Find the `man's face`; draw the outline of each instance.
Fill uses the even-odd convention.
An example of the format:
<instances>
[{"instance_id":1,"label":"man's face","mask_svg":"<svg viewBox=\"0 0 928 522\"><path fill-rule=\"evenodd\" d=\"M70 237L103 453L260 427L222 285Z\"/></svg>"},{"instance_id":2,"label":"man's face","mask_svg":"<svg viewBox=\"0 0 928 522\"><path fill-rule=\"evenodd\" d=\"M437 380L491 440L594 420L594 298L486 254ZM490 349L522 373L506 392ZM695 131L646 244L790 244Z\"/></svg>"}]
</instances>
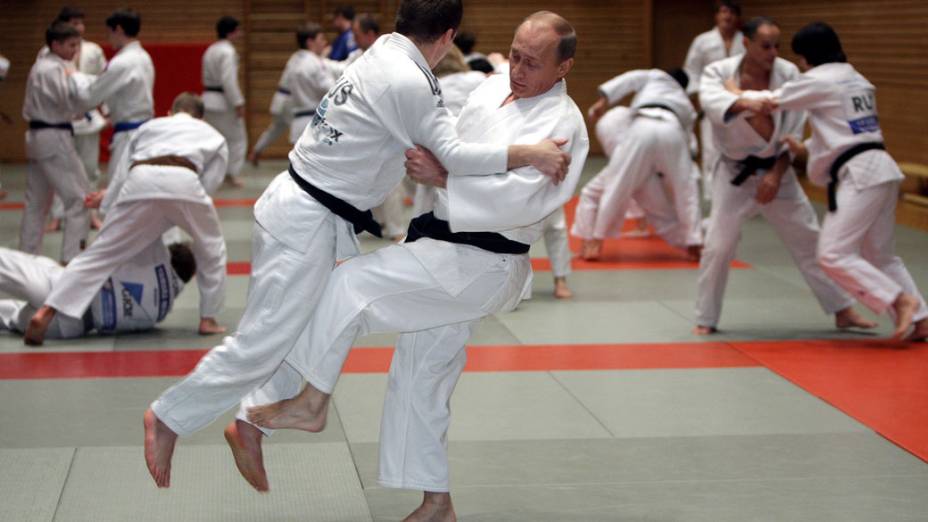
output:
<instances>
[{"instance_id":1,"label":"man's face","mask_svg":"<svg viewBox=\"0 0 928 522\"><path fill-rule=\"evenodd\" d=\"M715 22L718 29L723 32L730 32L734 30L738 20L738 15L728 7L721 6L715 15Z\"/></svg>"},{"instance_id":2,"label":"man's face","mask_svg":"<svg viewBox=\"0 0 928 522\"><path fill-rule=\"evenodd\" d=\"M342 32L346 29L350 27L350 23L347 19L340 15L336 15L333 20L333 27L340 32Z\"/></svg>"},{"instance_id":3,"label":"man's face","mask_svg":"<svg viewBox=\"0 0 928 522\"><path fill-rule=\"evenodd\" d=\"M80 47L80 43L81 41L79 37L72 37L62 41L52 41L51 50L54 54L67 61L72 61Z\"/></svg>"},{"instance_id":4,"label":"man's face","mask_svg":"<svg viewBox=\"0 0 928 522\"><path fill-rule=\"evenodd\" d=\"M85 32L85 26L83 18L71 18L67 23L73 27L78 31L81 36L83 36Z\"/></svg>"},{"instance_id":5,"label":"man's face","mask_svg":"<svg viewBox=\"0 0 928 522\"><path fill-rule=\"evenodd\" d=\"M241 40L244 35L244 31L240 25L235 30L225 36L229 41L234 42Z\"/></svg>"},{"instance_id":6,"label":"man's face","mask_svg":"<svg viewBox=\"0 0 928 522\"><path fill-rule=\"evenodd\" d=\"M365 33L362 30L360 26L359 20L356 19L352 24L352 30L354 37L356 43L360 49L367 50L376 41L377 35L372 31Z\"/></svg>"},{"instance_id":7,"label":"man's face","mask_svg":"<svg viewBox=\"0 0 928 522\"><path fill-rule=\"evenodd\" d=\"M764 24L759 27L753 39L745 38L746 56L753 62L767 70L771 70L778 55L780 31L775 25Z\"/></svg>"},{"instance_id":8,"label":"man's face","mask_svg":"<svg viewBox=\"0 0 928 522\"><path fill-rule=\"evenodd\" d=\"M308 41L307 48L311 51L317 54L322 54L327 44L328 43L324 33L320 31L315 38Z\"/></svg>"},{"instance_id":9,"label":"man's face","mask_svg":"<svg viewBox=\"0 0 928 522\"><path fill-rule=\"evenodd\" d=\"M525 22L517 30L509 53L510 75L510 87L515 98L531 98L547 91L569 71L572 60L560 63L557 57L557 49L560 39L553 29L544 24L535 22Z\"/></svg>"}]
</instances>

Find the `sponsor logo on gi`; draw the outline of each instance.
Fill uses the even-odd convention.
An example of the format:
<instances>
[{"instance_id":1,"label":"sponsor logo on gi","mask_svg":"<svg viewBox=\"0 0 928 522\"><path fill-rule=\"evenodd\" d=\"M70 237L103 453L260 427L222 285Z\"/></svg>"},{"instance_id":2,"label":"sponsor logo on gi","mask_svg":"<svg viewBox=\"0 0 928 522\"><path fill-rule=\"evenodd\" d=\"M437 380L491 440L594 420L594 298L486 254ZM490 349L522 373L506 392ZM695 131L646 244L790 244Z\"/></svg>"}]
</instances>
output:
<instances>
[{"instance_id":1,"label":"sponsor logo on gi","mask_svg":"<svg viewBox=\"0 0 928 522\"><path fill-rule=\"evenodd\" d=\"M330 106L330 101L335 106L343 105L348 99L354 88L352 84L343 78L330 89L316 109L311 125L313 133L317 140L330 146L338 142L343 133L328 123L326 119L326 115Z\"/></svg>"},{"instance_id":2,"label":"sponsor logo on gi","mask_svg":"<svg viewBox=\"0 0 928 522\"><path fill-rule=\"evenodd\" d=\"M121 294L123 314L124 317L129 318L133 317L135 303L141 304L143 285L136 283L123 282L122 285Z\"/></svg>"},{"instance_id":3,"label":"sponsor logo on gi","mask_svg":"<svg viewBox=\"0 0 928 522\"><path fill-rule=\"evenodd\" d=\"M854 134L858 134L870 132L876 132L880 131L878 115L876 107L875 93L871 90L853 92L845 101L844 104L845 112L848 116L848 123L850 128Z\"/></svg>"}]
</instances>

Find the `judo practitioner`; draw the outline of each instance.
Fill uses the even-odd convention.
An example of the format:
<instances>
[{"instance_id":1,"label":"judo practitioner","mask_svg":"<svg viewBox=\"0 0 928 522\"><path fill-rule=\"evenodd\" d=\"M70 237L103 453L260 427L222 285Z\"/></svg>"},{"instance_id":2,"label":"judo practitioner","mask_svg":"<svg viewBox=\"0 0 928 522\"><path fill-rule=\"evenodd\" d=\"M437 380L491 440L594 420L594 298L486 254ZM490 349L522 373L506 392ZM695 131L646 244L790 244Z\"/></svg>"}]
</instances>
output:
<instances>
[{"instance_id":1,"label":"judo practitioner","mask_svg":"<svg viewBox=\"0 0 928 522\"><path fill-rule=\"evenodd\" d=\"M31 319L24 337L26 344L37 345L42 343L50 321L59 313L76 319L83 316L94 296L85 289L101 287L116 267L131 259L174 226L178 226L193 238L192 248L198 269L197 283L200 295L200 334L223 333L216 320L224 301L226 265L226 250L218 218L210 196L222 182L226 172L227 152L224 138L203 120L203 104L199 97L190 93L183 93L174 100L171 116L154 119L139 128L128 145L126 154L107 190L88 196L88 206L107 205L110 210L97 237L90 247L73 260L63 272L42 306Z\"/></svg>"},{"instance_id":2,"label":"judo practitioner","mask_svg":"<svg viewBox=\"0 0 928 522\"><path fill-rule=\"evenodd\" d=\"M740 4L730 0L717 0L715 4L715 12L714 16L716 27L697 36L690 45L683 67L689 78L687 93L691 95L698 95L703 70L708 64L744 53L743 35L739 29L739 21L741 14ZM703 176L703 197L707 200L711 199L712 187L712 173L719 158L719 152L715 146L712 134L712 123L704 116L700 121L701 164Z\"/></svg>"},{"instance_id":3,"label":"judo practitioner","mask_svg":"<svg viewBox=\"0 0 928 522\"><path fill-rule=\"evenodd\" d=\"M292 58L293 64L288 63L287 67L291 72L287 79L291 102L293 107L293 118L291 123L289 139L291 144L296 143L300 138L304 130L314 118L317 107L322 99L334 84L336 79L328 68L322 55L327 45L327 41L321 25L310 22L303 27L300 34L304 38L305 46L298 51Z\"/></svg>"},{"instance_id":4,"label":"judo practitioner","mask_svg":"<svg viewBox=\"0 0 928 522\"><path fill-rule=\"evenodd\" d=\"M237 331L206 355L188 377L163 393L144 414L146 463L158 487L169 487L171 459L178 434L186 435L206 426L277 372L312 313L336 262L359 253L356 234L363 230L379 232L368 210L379 204L403 177L404 152L418 144L431 150L449 171L461 174L486 175L528 165L556 178L565 176L570 157L558 148L559 142L546 139L532 145L472 144L459 141L450 115L444 107L438 83L430 71L449 49L464 12L460 0L404 0L398 8L395 33L381 37L342 77L321 101L311 124L289 155L291 166L275 178L256 203L252 250L252 268L248 298ZM226 436L241 467L249 466L247 457L259 443L261 432L243 420L244 412L240 410L239 420L226 427ZM253 482L256 488L266 489L266 482Z\"/></svg>"},{"instance_id":5,"label":"judo practitioner","mask_svg":"<svg viewBox=\"0 0 928 522\"><path fill-rule=\"evenodd\" d=\"M141 16L133 10L116 10L106 21L108 42L118 51L103 72L98 76L75 74L71 76L72 89L82 105L82 111L90 110L106 102L110 120L114 122L107 173L108 180L113 180L116 167L122 164L130 140L136 129L154 115L153 101L154 68L150 57L140 44L138 36L141 26ZM109 210L104 207L102 212Z\"/></svg>"},{"instance_id":6,"label":"judo practitioner","mask_svg":"<svg viewBox=\"0 0 928 522\"><path fill-rule=\"evenodd\" d=\"M232 186L240 187L244 184L239 177L246 156L247 138L244 119L245 113L245 101L238 84L238 72L239 58L233 43L242 39L244 33L238 20L229 16L223 16L215 23L218 40L209 46L202 57L202 79L204 90L202 97L205 108L204 120L215 128L226 140L228 151L227 180Z\"/></svg>"},{"instance_id":7,"label":"judo practitioner","mask_svg":"<svg viewBox=\"0 0 928 522\"><path fill-rule=\"evenodd\" d=\"M327 57L334 61L341 61L346 60L351 53L357 49L357 47L352 29L355 16L354 8L349 5L339 5L334 11L332 26L338 31L338 35L332 45Z\"/></svg>"},{"instance_id":8,"label":"judo practitioner","mask_svg":"<svg viewBox=\"0 0 928 522\"><path fill-rule=\"evenodd\" d=\"M741 89L773 90L800 76L796 66L778 57L780 30L773 20L761 17L751 20L744 28L745 54L710 64L703 72L700 89L700 100L707 118L713 123L713 136L722 155L716 166L713 184L713 204L700 265L697 290L695 335L706 335L716 332L731 263L734 258L743 222L759 213L774 227L825 312L835 316L836 327L874 327L874 323L864 320L852 307L854 299L841 290L819 267L815 252L819 234L818 220L813 208L798 182L791 166L791 154L783 140L790 136L800 140L806 115L801 111L782 111L768 116L770 101L743 99L725 89L729 79Z\"/></svg>"},{"instance_id":9,"label":"judo practitioner","mask_svg":"<svg viewBox=\"0 0 928 522\"><path fill-rule=\"evenodd\" d=\"M682 238L667 235L666 239L676 246L685 248L692 259L698 259L702 241L701 218L690 146L690 139L696 113L685 91L688 82L686 74L680 69L668 71L653 69L628 71L599 86L600 98L589 110L594 122L598 120L611 105L631 93L636 93L630 104L632 118L627 130L612 152L606 167L582 189L571 233L583 239L582 258L592 260L600 256L604 238L620 237L623 223L632 200L661 199L665 184L672 198L677 222L684 232Z\"/></svg>"},{"instance_id":10,"label":"judo practitioner","mask_svg":"<svg viewBox=\"0 0 928 522\"><path fill-rule=\"evenodd\" d=\"M309 384L295 399L250 409L249 419L267 428L291 428L317 432L324 426L328 401L355 337L376 332L401 331L390 371L381 430L379 483L385 487L424 490L423 504L406 520L455 520L449 490L447 444L451 395L466 361L465 344L479 317L513 310L531 271L528 247L542 235L543 218L567 203L579 178L589 145L582 114L567 94L564 78L573 64L576 36L567 21L552 12L538 12L528 17L517 29L510 52L510 74L491 77L473 92L456 125L462 139L485 143L515 143L566 135L573 161L565 182L557 186L533 169L521 169L494 176L456 176L453 170L443 176L435 210L412 220L407 241L348 261L333 272L314 315L281 370L255 395L266 401L294 396L305 378ZM439 174L442 166L418 150L407 153L413 171L421 161L426 171Z\"/></svg>"},{"instance_id":11,"label":"judo practitioner","mask_svg":"<svg viewBox=\"0 0 928 522\"><path fill-rule=\"evenodd\" d=\"M149 330L166 317L184 286L196 272L195 260L189 246L179 243L165 246L160 237L114 269L101 288L86 287L83 291L91 294L90 304L83 316L76 318L58 313L49 324L46 337L54 339L65 339L88 335L93 331L103 334ZM64 268L50 258L0 248L0 290L15 299L0 299L0 331L25 332L31 317L44 302L60 278Z\"/></svg>"},{"instance_id":12,"label":"judo practitioner","mask_svg":"<svg viewBox=\"0 0 928 522\"><path fill-rule=\"evenodd\" d=\"M889 313L895 321L894 338L904 338L914 322L915 328L905 339L924 342L928 337L928 306L900 257L894 255L895 209L903 174L884 146L875 97L875 87L847 61L837 34L829 25L818 22L803 27L792 39L792 50L800 56L799 67L805 74L783 84L772 93L739 92L743 98L754 95L773 100L780 110L808 111L813 136L805 145L791 139L791 144L799 154L808 155L808 173L814 183L828 188L829 210L825 217L818 243L818 260L825 273L876 314Z\"/></svg>"},{"instance_id":13,"label":"judo practitioner","mask_svg":"<svg viewBox=\"0 0 928 522\"><path fill-rule=\"evenodd\" d=\"M44 224L55 193L61 197L65 210L65 219L60 260L64 263L70 262L80 251L89 231L90 215L83 203L84 197L90 190L90 185L72 139L72 119L81 112L75 99L70 95L68 76L74 70L71 61L79 50L81 41L78 30L65 22L56 21L46 31L46 40L51 52L36 61L29 73L22 113L29 126L26 136L26 151L29 162L25 199L25 207L20 229L20 250L34 255L40 252L44 231Z\"/></svg>"}]
</instances>

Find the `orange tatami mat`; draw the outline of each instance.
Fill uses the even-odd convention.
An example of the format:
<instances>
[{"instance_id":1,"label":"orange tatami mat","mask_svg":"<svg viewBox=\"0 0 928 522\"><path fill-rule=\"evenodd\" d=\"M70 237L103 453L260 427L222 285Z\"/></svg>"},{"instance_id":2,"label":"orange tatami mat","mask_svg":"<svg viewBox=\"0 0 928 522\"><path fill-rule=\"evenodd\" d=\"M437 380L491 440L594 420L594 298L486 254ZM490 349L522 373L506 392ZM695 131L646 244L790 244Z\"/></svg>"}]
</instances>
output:
<instances>
[{"instance_id":1,"label":"orange tatami mat","mask_svg":"<svg viewBox=\"0 0 928 522\"><path fill-rule=\"evenodd\" d=\"M928 343L911 344L906 347L880 340L861 341L853 340L817 340L809 341L735 342L731 345L768 368L849 415L924 460L928 461Z\"/></svg>"}]
</instances>

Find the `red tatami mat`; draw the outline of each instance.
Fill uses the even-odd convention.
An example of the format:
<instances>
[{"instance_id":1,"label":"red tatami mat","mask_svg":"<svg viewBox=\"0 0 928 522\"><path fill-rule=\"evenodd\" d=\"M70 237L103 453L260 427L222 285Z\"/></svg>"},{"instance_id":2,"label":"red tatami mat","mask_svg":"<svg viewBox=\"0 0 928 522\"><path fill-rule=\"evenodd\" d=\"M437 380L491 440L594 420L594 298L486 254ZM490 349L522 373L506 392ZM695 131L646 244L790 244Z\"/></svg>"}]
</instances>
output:
<instances>
[{"instance_id":1,"label":"red tatami mat","mask_svg":"<svg viewBox=\"0 0 928 522\"><path fill-rule=\"evenodd\" d=\"M928 461L928 343L912 344L907 347L881 340L821 340L806 341L732 342L732 346L812 394L824 400L924 460Z\"/></svg>"},{"instance_id":2,"label":"red tatami mat","mask_svg":"<svg viewBox=\"0 0 928 522\"><path fill-rule=\"evenodd\" d=\"M758 365L752 359L722 343L689 343L684 344L576 345L486 345L469 347L466 371L531 371L687 368L749 367ZM179 376L191 371L206 350L163 350L161 351L18 353L0 354L0 380ZM348 373L387 373L394 349L387 347L353 348L343 370Z\"/></svg>"}]
</instances>

